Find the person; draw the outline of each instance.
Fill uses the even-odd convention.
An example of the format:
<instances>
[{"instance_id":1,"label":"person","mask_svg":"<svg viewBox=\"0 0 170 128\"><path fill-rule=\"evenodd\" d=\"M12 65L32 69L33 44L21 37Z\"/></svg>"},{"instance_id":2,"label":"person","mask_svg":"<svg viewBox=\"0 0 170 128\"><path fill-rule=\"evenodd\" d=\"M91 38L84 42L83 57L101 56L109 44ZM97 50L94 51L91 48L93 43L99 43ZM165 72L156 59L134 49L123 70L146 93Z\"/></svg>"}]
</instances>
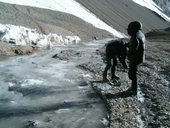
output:
<instances>
[{"instance_id":1,"label":"person","mask_svg":"<svg viewBox=\"0 0 170 128\"><path fill-rule=\"evenodd\" d=\"M128 35L132 36L131 37L128 45L129 45L128 57L129 61L129 69L128 74L129 78L131 81L131 88L129 89L133 95L137 95L137 74L139 65L143 62L144 62L145 46L145 36L142 32L141 29L142 31L142 24L138 21L132 21L134 22L130 22L127 29Z\"/></svg>"},{"instance_id":2,"label":"person","mask_svg":"<svg viewBox=\"0 0 170 128\"><path fill-rule=\"evenodd\" d=\"M122 63L123 67L127 69L126 59L127 55L127 41L128 43L127 39L122 38L122 39L113 40L109 41L107 45L106 46L106 66L103 73L103 80L104 82L108 82L109 81L107 77L107 73L110 68L111 68L111 80L119 79L119 77L115 75L116 66L118 62L117 61L118 58L121 63Z\"/></svg>"}]
</instances>

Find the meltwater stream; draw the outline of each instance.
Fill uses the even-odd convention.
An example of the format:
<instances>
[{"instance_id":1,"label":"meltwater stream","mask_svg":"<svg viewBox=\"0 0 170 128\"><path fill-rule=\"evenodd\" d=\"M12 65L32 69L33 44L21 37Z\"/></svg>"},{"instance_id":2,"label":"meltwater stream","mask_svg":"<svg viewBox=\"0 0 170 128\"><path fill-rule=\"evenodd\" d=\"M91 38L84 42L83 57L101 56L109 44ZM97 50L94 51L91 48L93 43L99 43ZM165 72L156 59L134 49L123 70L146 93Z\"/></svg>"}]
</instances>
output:
<instances>
[{"instance_id":1,"label":"meltwater stream","mask_svg":"<svg viewBox=\"0 0 170 128\"><path fill-rule=\"evenodd\" d=\"M53 55L60 52L62 48L56 48L54 49L41 51L29 56L18 56L0 59L0 128L32 128L33 126L37 127L46 128L91 128L89 127L98 128L104 128L107 126L101 121L106 119L107 113L103 101L97 96L88 83L88 79L90 79L90 74L86 74L80 69L76 68L76 64L81 62L81 59L74 59L67 61L52 58ZM88 50L88 53L93 52L94 48L90 50L91 45L85 45L81 48L80 46L76 45L69 48L74 50L78 49L83 52Z\"/></svg>"}]
</instances>

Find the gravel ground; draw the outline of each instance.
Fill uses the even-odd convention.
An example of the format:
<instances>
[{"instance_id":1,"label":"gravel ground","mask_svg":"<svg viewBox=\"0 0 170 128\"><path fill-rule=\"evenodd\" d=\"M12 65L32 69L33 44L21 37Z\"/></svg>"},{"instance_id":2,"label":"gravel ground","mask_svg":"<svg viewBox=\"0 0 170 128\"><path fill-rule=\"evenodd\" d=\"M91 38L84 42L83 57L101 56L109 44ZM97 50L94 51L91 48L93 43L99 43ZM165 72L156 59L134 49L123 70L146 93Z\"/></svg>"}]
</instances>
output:
<instances>
[{"instance_id":1,"label":"gravel ground","mask_svg":"<svg viewBox=\"0 0 170 128\"><path fill-rule=\"evenodd\" d=\"M0 56L7 56L22 55L26 55L27 53L27 55L31 54L39 49L35 46L16 46L8 43L0 42Z\"/></svg>"},{"instance_id":2,"label":"gravel ground","mask_svg":"<svg viewBox=\"0 0 170 128\"><path fill-rule=\"evenodd\" d=\"M147 49L146 50L146 62L141 65L139 74L139 83L138 92L137 96L130 96L127 90L130 86L130 83L128 78L127 71L122 69L122 66L119 64L117 67L117 73L120 78L121 86L112 86L105 84L101 82L102 77L103 64L98 62L102 62L102 58L93 56L93 58L97 58L100 60L93 60L93 62L89 62L80 66L84 69L94 73L96 80L91 82L94 89L105 102L108 109L109 117L108 117L110 122L109 127L112 128L134 128L138 127L157 128L169 128L170 126L169 122L170 118L170 93L169 86L170 88L169 80L170 76L169 71L170 63L168 58L170 58L169 42L170 40L170 32L166 30L166 34L161 34L162 32L165 33L165 31L160 31L148 33L146 45ZM104 48L102 47L97 50L96 55L104 56L102 52ZM159 32L159 36L155 36Z\"/></svg>"}]
</instances>

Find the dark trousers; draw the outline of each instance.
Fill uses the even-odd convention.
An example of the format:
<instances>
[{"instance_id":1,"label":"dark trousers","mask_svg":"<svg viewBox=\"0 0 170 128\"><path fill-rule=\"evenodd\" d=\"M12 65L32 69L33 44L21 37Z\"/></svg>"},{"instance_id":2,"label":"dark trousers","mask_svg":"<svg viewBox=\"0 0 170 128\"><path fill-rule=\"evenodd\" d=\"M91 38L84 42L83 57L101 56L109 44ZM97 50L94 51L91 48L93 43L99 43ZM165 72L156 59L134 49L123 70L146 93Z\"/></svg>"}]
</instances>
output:
<instances>
[{"instance_id":1,"label":"dark trousers","mask_svg":"<svg viewBox=\"0 0 170 128\"><path fill-rule=\"evenodd\" d=\"M128 75L130 80L132 80L131 87L132 91L135 91L136 93L137 89L137 83L138 85L137 80L138 66L138 64L132 63L130 61L129 66L129 70Z\"/></svg>"}]
</instances>

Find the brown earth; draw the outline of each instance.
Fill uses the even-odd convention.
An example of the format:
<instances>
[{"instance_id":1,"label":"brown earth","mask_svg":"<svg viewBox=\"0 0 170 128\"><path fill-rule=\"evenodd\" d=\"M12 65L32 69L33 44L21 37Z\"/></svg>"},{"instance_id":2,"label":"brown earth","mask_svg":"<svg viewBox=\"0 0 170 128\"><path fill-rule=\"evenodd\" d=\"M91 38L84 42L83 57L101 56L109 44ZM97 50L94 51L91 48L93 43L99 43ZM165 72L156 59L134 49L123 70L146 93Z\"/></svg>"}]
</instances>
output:
<instances>
[{"instance_id":1,"label":"brown earth","mask_svg":"<svg viewBox=\"0 0 170 128\"><path fill-rule=\"evenodd\" d=\"M15 46L11 44L2 42L0 42L0 56L7 56L22 55L27 55L31 54L36 51L39 49L35 47L37 46Z\"/></svg>"}]
</instances>

